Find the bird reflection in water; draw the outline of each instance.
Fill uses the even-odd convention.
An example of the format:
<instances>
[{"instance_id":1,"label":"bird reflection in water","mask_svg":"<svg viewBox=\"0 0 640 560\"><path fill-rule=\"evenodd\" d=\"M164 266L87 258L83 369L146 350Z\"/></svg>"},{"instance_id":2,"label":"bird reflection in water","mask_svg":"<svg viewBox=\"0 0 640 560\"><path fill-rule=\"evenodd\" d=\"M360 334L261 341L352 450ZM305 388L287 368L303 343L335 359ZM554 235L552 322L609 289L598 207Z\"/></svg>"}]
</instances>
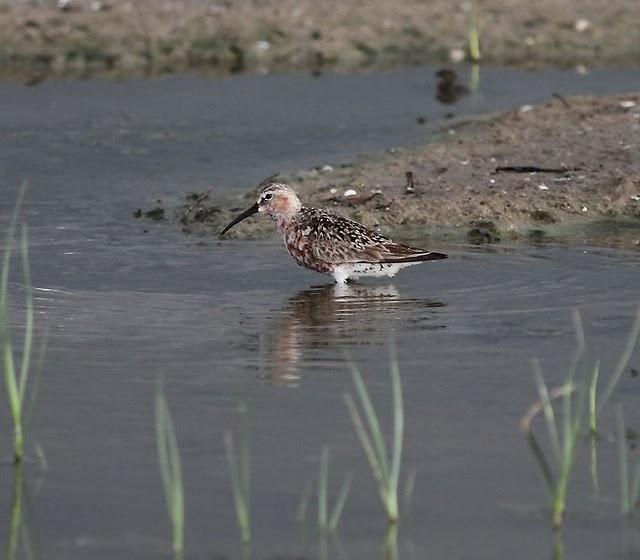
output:
<instances>
[{"instance_id":1,"label":"bird reflection in water","mask_svg":"<svg viewBox=\"0 0 640 560\"><path fill-rule=\"evenodd\" d=\"M446 304L429 299L402 297L394 285L378 286L353 284L347 285L332 284L300 291L291 297L283 311L269 319L262 329L260 345L261 377L280 382L294 384L299 380L302 367L326 360L328 355L332 358L343 356L333 352L314 357L313 351L376 344L387 344L387 334L392 330L400 334L405 330L440 330L444 328L437 310Z\"/></svg>"},{"instance_id":2,"label":"bird reflection in water","mask_svg":"<svg viewBox=\"0 0 640 560\"><path fill-rule=\"evenodd\" d=\"M453 69L444 68L436 71L436 76L438 80L436 88L436 99L443 104L453 104L463 97L469 94L470 90L464 84L460 83L457 73Z\"/></svg>"}]
</instances>

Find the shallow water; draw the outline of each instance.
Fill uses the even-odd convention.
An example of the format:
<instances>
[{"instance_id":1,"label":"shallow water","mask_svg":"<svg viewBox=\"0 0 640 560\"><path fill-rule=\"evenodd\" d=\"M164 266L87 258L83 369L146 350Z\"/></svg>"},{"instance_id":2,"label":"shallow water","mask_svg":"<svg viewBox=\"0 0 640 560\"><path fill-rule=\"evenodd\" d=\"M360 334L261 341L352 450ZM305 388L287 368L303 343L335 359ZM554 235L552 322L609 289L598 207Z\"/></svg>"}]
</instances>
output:
<instances>
[{"instance_id":1,"label":"shallow water","mask_svg":"<svg viewBox=\"0 0 640 560\"><path fill-rule=\"evenodd\" d=\"M236 187L283 168L326 163L366 150L419 140L426 130L413 124L417 112L438 115L450 110L433 103L433 69L358 76L236 78L218 81L184 77L147 82L46 84L29 89L3 84L1 158L3 174L2 225L6 224L17 180L28 174L31 183L27 211L39 328L50 326L49 344L29 441L41 445L49 468L43 475L34 463L27 465L28 520L38 559L168 558L169 529L157 466L153 422L153 395L157 379L162 375L179 434L186 481L188 558L240 557L221 434L237 424L236 406L241 400L249 405L253 478L254 558L312 558L321 556L316 535L295 523L295 510L306 480L316 472L321 445L331 444L331 489L350 468L356 473L337 542L328 543L328 558L380 558L386 527L373 482L341 397L353 389L343 353L345 349L359 365L386 424L389 419L388 342L396 340L405 392L407 431L404 466L418 471L412 511L398 533L399 558L538 558L551 556L552 536L541 510L545 495L517 424L536 394L529 359L539 356L550 384L560 383L574 343L571 309L581 308L592 355L601 359L604 380L620 354L640 296L637 279L640 253L581 247L442 247L452 258L408 269L392 281L368 282L343 289L322 285L329 279L294 266L277 240L251 243L186 238L172 227L133 221L130 211L154 196L184 192L210 184ZM587 454L580 454L564 536L567 558L619 558L630 547L617 513L618 485L614 444L599 442L601 498L591 498ZM456 106L457 112L496 108L493 91L502 91L501 106L534 101L553 91L631 86L631 75L619 73L617 82L560 73L486 73L481 106ZM615 399L624 401L628 425L638 429L640 380L626 371ZM11 514L13 469L3 465L0 480L0 526L5 543ZM384 103L396 92L408 96L404 103ZM603 429L613 430L610 409L603 418ZM19 277L10 286L19 304ZM2 455L9 456L8 439L1 438ZM255 83L266 93L256 104ZM13 325L19 334L23 319L16 314ZM637 350L631 366L640 367ZM3 411L0 426L9 425Z\"/></svg>"}]
</instances>

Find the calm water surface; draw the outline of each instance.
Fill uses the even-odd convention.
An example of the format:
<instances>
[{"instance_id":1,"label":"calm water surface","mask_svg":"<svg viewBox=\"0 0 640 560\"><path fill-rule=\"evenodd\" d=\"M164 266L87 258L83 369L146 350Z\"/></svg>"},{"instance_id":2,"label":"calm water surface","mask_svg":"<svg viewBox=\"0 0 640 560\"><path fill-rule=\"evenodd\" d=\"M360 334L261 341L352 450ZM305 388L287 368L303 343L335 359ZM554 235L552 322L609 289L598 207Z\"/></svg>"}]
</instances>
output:
<instances>
[{"instance_id":1,"label":"calm water surface","mask_svg":"<svg viewBox=\"0 0 640 560\"><path fill-rule=\"evenodd\" d=\"M188 558L238 558L240 551L222 442L222 432L236 426L238 402L248 404L253 470L254 559L322 557L316 534L296 523L295 512L304 484L316 472L321 445L331 444L331 488L335 490L347 470L356 472L337 542L327 543L328 558L381 558L386 529L376 490L341 397L354 389L343 357L346 349L361 367L386 426L389 422L388 340L396 340L406 399L405 469L418 472L411 514L399 528L399 558L550 558L553 539L541 510L545 495L517 424L536 394L529 360L539 357L550 384L560 383L574 343L571 309L581 308L592 356L601 359L604 380L617 361L640 298L639 253L580 247L444 247L451 259L408 269L392 281L367 282L341 289L325 284L330 279L295 267L277 240L247 243L185 238L175 227L133 221L130 211L154 197L182 193L214 183L218 188L248 184L273 171L352 157L356 152L420 140L427 132L413 123L417 113L438 117L450 110L433 102L432 69L324 79L260 77L216 81L183 77L150 82L45 84L31 90L3 84L1 175L1 225L6 226L18 179L27 176L31 184L26 217L29 221L38 328L50 327L48 351L29 438L44 450L49 469L43 474L34 463L27 465L25 507L37 559L168 558L169 529L157 466L153 422L153 396L157 379L162 375L178 432L185 470ZM626 558L632 545L619 520L616 448L604 438L599 444L601 495L592 498L587 453L580 454L563 538L567 559ZM619 91L632 88L633 76L614 72L588 82L569 74L486 73L484 99L477 107L467 100L456 111L483 110L501 106L540 100L554 91ZM623 401L629 426L640 428L640 379L627 370L614 400ZM7 464L0 469L0 534L7 543L15 472ZM19 312L21 288L17 275L10 286ZM18 313L11 324L19 335L24 322ZM609 410L601 420L605 431L613 428ZM10 453L6 434L0 441L3 457ZM630 365L640 368L640 354L636 350ZM0 426L8 427L7 413L1 412ZM256 103L256 82L265 95Z\"/></svg>"}]
</instances>

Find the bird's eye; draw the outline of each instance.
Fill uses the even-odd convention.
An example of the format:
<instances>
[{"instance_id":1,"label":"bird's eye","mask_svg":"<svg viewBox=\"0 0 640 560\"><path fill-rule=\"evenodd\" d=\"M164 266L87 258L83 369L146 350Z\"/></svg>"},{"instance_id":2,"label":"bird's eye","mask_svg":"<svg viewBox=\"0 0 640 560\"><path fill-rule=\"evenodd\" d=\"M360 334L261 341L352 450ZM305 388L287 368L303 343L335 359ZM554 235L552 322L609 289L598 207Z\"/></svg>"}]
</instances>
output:
<instances>
[{"instance_id":1,"label":"bird's eye","mask_svg":"<svg viewBox=\"0 0 640 560\"><path fill-rule=\"evenodd\" d=\"M267 200L271 200L273 197L273 193L268 193L264 195L264 199Z\"/></svg>"}]
</instances>

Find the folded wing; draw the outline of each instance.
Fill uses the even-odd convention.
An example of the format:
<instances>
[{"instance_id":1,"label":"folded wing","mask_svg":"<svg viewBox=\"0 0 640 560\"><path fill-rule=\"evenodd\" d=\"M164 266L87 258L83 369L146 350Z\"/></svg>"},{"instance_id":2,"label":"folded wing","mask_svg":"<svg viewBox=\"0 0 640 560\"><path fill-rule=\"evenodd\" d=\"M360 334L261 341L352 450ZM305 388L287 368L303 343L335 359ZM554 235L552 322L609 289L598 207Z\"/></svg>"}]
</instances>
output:
<instances>
[{"instance_id":1,"label":"folded wing","mask_svg":"<svg viewBox=\"0 0 640 560\"><path fill-rule=\"evenodd\" d=\"M306 209L305 224L310 247L316 259L327 262L352 263L403 263L427 261L447 258L446 254L426 250L398 243L367 228L359 223L334 215L312 209Z\"/></svg>"}]
</instances>

